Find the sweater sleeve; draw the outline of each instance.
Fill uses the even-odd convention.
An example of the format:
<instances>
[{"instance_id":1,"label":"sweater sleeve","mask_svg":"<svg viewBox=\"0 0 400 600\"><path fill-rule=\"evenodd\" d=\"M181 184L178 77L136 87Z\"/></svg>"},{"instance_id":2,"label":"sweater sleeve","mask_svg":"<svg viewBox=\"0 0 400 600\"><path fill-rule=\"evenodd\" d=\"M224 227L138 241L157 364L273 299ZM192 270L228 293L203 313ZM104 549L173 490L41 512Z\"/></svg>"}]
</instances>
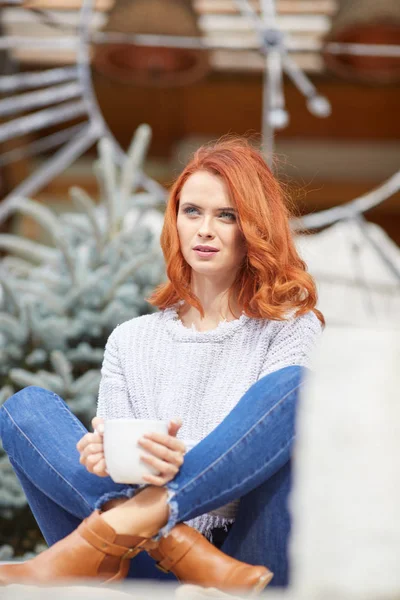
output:
<instances>
[{"instance_id":1,"label":"sweater sleeve","mask_svg":"<svg viewBox=\"0 0 400 600\"><path fill-rule=\"evenodd\" d=\"M117 339L117 327L113 330L108 339L106 345L102 364L96 416L103 417L104 419L119 418L126 416L129 404L127 387L125 377L122 370L119 357Z\"/></svg>"},{"instance_id":2,"label":"sweater sleeve","mask_svg":"<svg viewBox=\"0 0 400 600\"><path fill-rule=\"evenodd\" d=\"M322 333L322 327L320 321L311 310L308 314L280 323L280 328L269 345L259 377L260 378L270 373L288 366L296 365L308 367L314 349Z\"/></svg>"}]
</instances>

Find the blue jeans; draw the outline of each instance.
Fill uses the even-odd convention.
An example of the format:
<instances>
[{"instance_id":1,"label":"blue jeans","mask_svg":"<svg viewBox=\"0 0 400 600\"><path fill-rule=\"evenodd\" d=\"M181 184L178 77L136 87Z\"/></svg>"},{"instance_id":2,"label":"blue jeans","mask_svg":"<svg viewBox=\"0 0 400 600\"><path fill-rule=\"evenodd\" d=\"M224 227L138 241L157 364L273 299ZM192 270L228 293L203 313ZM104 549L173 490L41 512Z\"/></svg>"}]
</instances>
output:
<instances>
[{"instance_id":1,"label":"blue jeans","mask_svg":"<svg viewBox=\"0 0 400 600\"><path fill-rule=\"evenodd\" d=\"M268 566L275 574L270 586L286 586L288 582L288 560L287 551L290 523L287 501L291 486L291 455L295 429L295 415L299 392L306 369L298 366L290 366L265 376L252 385L222 422L205 438L185 455L184 463L175 479L165 486L169 489L170 519L162 532L166 533L177 522L186 521L241 497L235 522L226 535L221 548L225 553L248 563ZM34 386L25 388L8 399L0 409L0 436L4 448L24 490L33 514L47 543L51 545L68 535L94 510L112 497L132 497L136 487L114 483L110 477L102 478L90 473L80 463L76 444L87 431L59 395ZM174 579L173 574L165 574L156 569L153 560L145 553L140 553L131 563L128 577Z\"/></svg>"}]
</instances>

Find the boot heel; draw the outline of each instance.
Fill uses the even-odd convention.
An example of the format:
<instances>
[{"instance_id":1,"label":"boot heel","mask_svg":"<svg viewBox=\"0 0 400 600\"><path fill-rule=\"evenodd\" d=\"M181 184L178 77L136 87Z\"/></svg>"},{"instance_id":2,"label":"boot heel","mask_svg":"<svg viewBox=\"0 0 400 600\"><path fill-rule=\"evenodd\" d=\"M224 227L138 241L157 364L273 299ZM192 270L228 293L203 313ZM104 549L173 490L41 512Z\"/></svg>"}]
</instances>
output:
<instances>
[{"instance_id":1,"label":"boot heel","mask_svg":"<svg viewBox=\"0 0 400 600\"><path fill-rule=\"evenodd\" d=\"M274 574L270 571L269 571L263 575L259 578L259 580L252 590L252 594L250 595L254 596L257 595L264 590L264 589L270 582L273 578Z\"/></svg>"},{"instance_id":2,"label":"boot heel","mask_svg":"<svg viewBox=\"0 0 400 600\"><path fill-rule=\"evenodd\" d=\"M195 584L205 587L212 587L222 590L250 591L252 595L258 594L266 587L273 577L273 573L263 566L253 566L230 557L214 546L202 535L196 530L182 523L174 527L167 536L160 539L156 548L146 548L147 552L156 562L157 568L165 573L172 572L180 582Z\"/></svg>"}]
</instances>

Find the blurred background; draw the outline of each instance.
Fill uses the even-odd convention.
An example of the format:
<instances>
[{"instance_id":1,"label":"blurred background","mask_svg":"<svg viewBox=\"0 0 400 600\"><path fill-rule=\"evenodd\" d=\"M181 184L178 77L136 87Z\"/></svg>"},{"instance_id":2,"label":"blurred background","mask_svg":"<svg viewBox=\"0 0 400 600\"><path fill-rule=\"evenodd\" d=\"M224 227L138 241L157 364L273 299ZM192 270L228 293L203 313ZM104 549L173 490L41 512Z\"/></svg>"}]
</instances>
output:
<instances>
[{"instance_id":1,"label":"blurred background","mask_svg":"<svg viewBox=\"0 0 400 600\"><path fill-rule=\"evenodd\" d=\"M86 426L95 412L100 367L107 336L118 323L153 310L143 299L163 277L163 263L158 246L167 190L198 145L229 133L250 135L285 186L297 216L298 245L319 285L320 307L330 324L347 325L389 319L398 321L400 302L400 3L396 0L165 0L12 0L0 3L0 283L0 403L27 385L39 385L60 394ZM0 510L1 514L0 559L40 550L36 543L41 539L5 453L0 450ZM343 206L344 212L323 212Z\"/></svg>"},{"instance_id":2,"label":"blurred background","mask_svg":"<svg viewBox=\"0 0 400 600\"><path fill-rule=\"evenodd\" d=\"M251 19L240 12L234 0L168 0L124 1L102 0L94 3L89 30L184 36L197 36L209 47L222 45L226 48L197 51L185 49L109 44L92 46L92 72L94 89L99 107L110 130L122 147L127 148L135 129L142 123L150 124L153 134L144 169L149 176L167 187L197 145L231 131L240 134L262 132L264 57L257 51L258 39ZM337 16L340 4L335 0L278 0L276 4L278 25L282 32L289 35L291 46L299 48L290 55L331 104L332 112L329 118L319 118L310 113L303 97L291 79L284 77L283 92L290 119L287 127L276 131L276 151L280 174L288 177L298 194L295 198L301 213L316 211L347 202L369 191L398 170L400 153L399 85L400 57L387 57L323 54L324 40L368 43L393 44L399 41L399 6L395 0L378 3L358 0L343 2L339 20ZM15 37L15 45L2 53L2 72L39 71L76 64L77 52L67 45L79 27L81 2L77 0L43 0L26 2L9 2L2 10L2 34ZM93 147L34 194L37 199L60 212L68 204L67 191L71 185L81 185L95 197L98 189L90 167L96 151ZM10 162L1 167L1 190L3 197L40 167L49 155L43 152L38 155ZM400 242L400 211L399 194L369 212L368 219L381 225L394 241ZM3 142L2 151L27 145L83 121L84 114ZM25 219L17 225L27 235L38 236L35 226ZM60 46L35 47L28 41L33 38L57 41Z\"/></svg>"}]
</instances>

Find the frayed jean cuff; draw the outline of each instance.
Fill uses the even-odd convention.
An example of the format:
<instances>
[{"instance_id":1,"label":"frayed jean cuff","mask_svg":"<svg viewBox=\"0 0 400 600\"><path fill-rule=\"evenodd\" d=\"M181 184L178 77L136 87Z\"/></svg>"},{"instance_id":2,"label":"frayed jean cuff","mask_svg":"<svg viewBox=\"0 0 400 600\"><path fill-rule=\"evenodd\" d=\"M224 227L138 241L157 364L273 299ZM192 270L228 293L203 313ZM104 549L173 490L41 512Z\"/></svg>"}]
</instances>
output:
<instances>
[{"instance_id":1,"label":"frayed jean cuff","mask_svg":"<svg viewBox=\"0 0 400 600\"><path fill-rule=\"evenodd\" d=\"M101 510L102 506L109 501L115 499L120 498L124 498L128 499L134 496L138 490L139 486L136 485L134 486L127 487L121 490L117 490L110 492L106 493L99 498L95 504L95 510Z\"/></svg>"},{"instance_id":2,"label":"frayed jean cuff","mask_svg":"<svg viewBox=\"0 0 400 600\"><path fill-rule=\"evenodd\" d=\"M166 537L170 532L173 527L177 524L178 520L178 504L175 498L177 491L173 483L171 483L167 486L165 486L167 490L167 503L169 510L169 514L168 521L165 526L161 528L157 534L151 539L154 541L159 541L162 537Z\"/></svg>"}]
</instances>

